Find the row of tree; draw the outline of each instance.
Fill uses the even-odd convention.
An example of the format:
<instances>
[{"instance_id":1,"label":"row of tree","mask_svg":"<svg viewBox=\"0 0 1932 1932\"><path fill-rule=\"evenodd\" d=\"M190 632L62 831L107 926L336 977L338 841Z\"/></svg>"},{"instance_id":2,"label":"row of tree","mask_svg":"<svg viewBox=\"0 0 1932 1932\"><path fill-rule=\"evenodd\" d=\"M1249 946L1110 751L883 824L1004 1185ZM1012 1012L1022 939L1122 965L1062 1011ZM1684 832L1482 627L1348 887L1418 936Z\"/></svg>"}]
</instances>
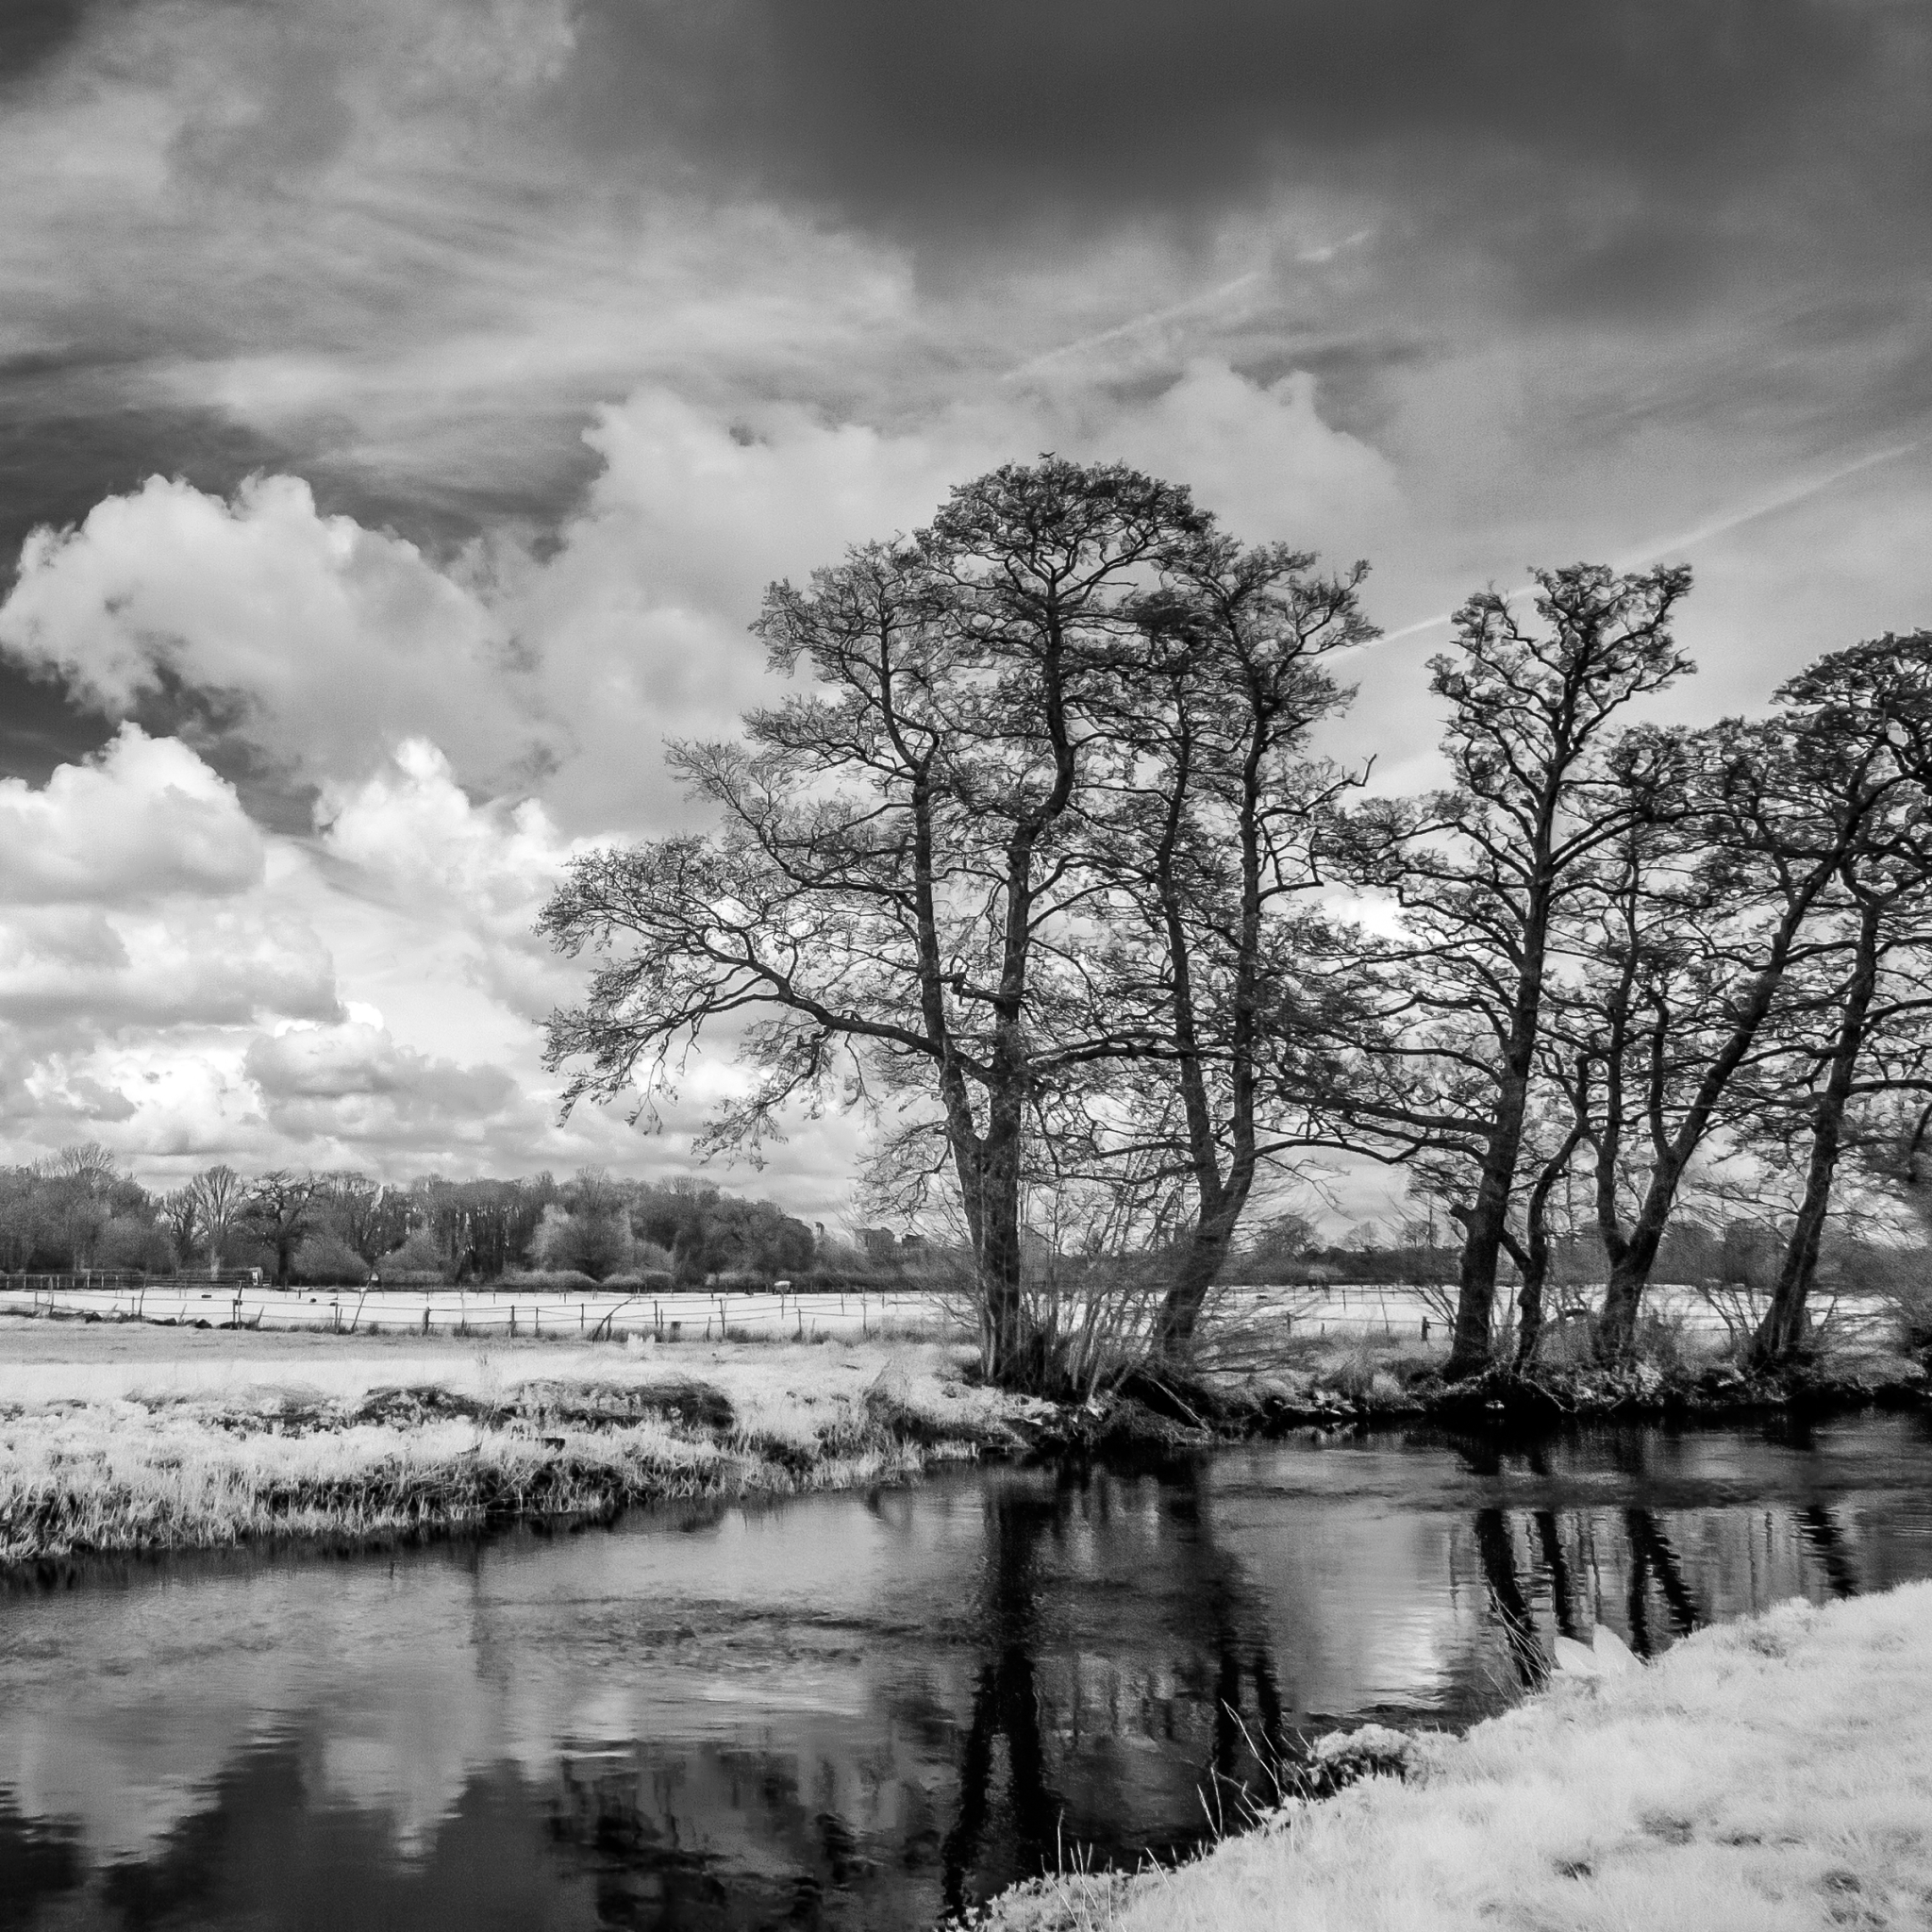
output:
<instances>
[{"instance_id":1,"label":"row of tree","mask_svg":"<svg viewBox=\"0 0 1932 1932\"><path fill-rule=\"evenodd\" d=\"M863 1106L878 1128L873 1187L905 1215L950 1213L973 1257L989 1368L1004 1379L1051 1384L1058 1341L1026 1291L1029 1242L1161 1259L1160 1347L1185 1352L1254 1199L1312 1151L1344 1149L1395 1164L1459 1232L1454 1374L1490 1364L1506 1261L1522 1280L1519 1359L1536 1349L1554 1225L1581 1186L1609 1272L1595 1341L1606 1360L1625 1359L1664 1240L1698 1172L1725 1159L1792 1183L1788 1241L1759 1351L1775 1357L1800 1346L1821 1234L1847 1144L1878 1139L1923 1092L1932 636L1890 637L1827 657L1778 692L1770 715L1692 731L1632 719L1691 667L1671 631L1689 572L1542 571L1530 603L1478 593L1455 617L1454 649L1431 661L1450 783L1424 797L1388 798L1310 748L1316 728L1351 700L1329 665L1376 636L1358 601L1366 566L1326 574L1307 552L1235 542L1179 488L1132 472L1043 458L958 488L928 530L855 548L803 587L774 585L756 626L777 670L810 681L725 742L674 745L672 763L712 813L713 828L580 857L541 922L558 948L594 960L584 1002L551 1017L549 1060L569 1073L568 1101L627 1094L648 1115L694 1042L722 1031L750 1075L710 1128L711 1144L755 1147L796 1112Z\"/></svg>"},{"instance_id":2,"label":"row of tree","mask_svg":"<svg viewBox=\"0 0 1932 1932\"><path fill-rule=\"evenodd\" d=\"M172 1273L186 1269L259 1268L279 1284L417 1278L486 1281L529 1267L591 1278L657 1274L682 1284L725 1275L756 1281L819 1272L876 1273L876 1262L847 1244L825 1241L769 1202L742 1199L688 1180L655 1186L588 1170L562 1183L544 1174L524 1179L456 1181L431 1175L402 1186L381 1185L357 1173L275 1170L246 1177L226 1165L212 1166L172 1191L151 1192L122 1171L108 1149L91 1143L68 1147L40 1165L0 1171L0 1265L8 1270Z\"/></svg>"}]
</instances>

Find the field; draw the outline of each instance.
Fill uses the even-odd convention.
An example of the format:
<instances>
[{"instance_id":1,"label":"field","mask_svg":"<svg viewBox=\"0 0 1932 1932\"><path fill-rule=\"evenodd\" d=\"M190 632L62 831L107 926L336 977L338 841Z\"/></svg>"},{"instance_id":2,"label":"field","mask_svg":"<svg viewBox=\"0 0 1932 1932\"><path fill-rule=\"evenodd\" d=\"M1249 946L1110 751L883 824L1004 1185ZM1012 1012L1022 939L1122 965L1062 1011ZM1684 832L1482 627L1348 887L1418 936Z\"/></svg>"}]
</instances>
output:
<instances>
[{"instance_id":1,"label":"field","mask_svg":"<svg viewBox=\"0 0 1932 1932\"><path fill-rule=\"evenodd\" d=\"M641 1501L849 1485L897 1476L1004 1441L1030 1405L963 1383L964 1351L945 1344L824 1341L815 1345L603 1343L185 1328L0 1317L0 1563L141 1548L202 1547L263 1537L375 1538L452 1530L515 1514L589 1515Z\"/></svg>"}]
</instances>

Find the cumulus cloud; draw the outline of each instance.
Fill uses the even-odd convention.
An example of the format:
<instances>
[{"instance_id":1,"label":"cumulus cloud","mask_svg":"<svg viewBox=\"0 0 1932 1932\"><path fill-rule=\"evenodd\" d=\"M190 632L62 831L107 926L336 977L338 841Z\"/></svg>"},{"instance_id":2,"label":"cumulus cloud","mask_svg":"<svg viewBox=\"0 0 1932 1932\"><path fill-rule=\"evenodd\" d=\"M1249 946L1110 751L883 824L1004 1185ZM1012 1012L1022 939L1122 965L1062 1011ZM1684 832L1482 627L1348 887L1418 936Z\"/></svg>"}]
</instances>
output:
<instances>
[{"instance_id":1,"label":"cumulus cloud","mask_svg":"<svg viewBox=\"0 0 1932 1932\"><path fill-rule=\"evenodd\" d=\"M319 511L307 485L291 476L255 478L227 501L162 478L98 505L75 529L34 535L0 614L0 648L118 716L165 690L187 687L277 767L325 788L334 846L368 855L390 835L358 831L358 816L395 809L400 791L342 807L343 790L370 778L397 741L434 741L454 782L491 798L541 786L575 826L661 819L676 808L658 754L664 737L722 732L763 689L762 652L745 633L765 582L835 559L846 545L927 521L951 485L999 461L1047 448L1102 459L1124 457L1198 484L1202 497L1247 534L1351 543L1397 499L1389 465L1373 448L1322 420L1312 377L1295 373L1265 386L1205 358L1153 395L1123 400L1091 384L999 395L888 429L775 403L733 419L655 385L600 412L586 436L603 464L586 503L541 558L511 550L441 568L408 541ZM525 870L549 832L531 821L518 833ZM429 809L419 772L410 811Z\"/></svg>"},{"instance_id":2,"label":"cumulus cloud","mask_svg":"<svg viewBox=\"0 0 1932 1932\"><path fill-rule=\"evenodd\" d=\"M208 896L233 895L259 883L264 873L265 841L229 785L180 741L154 739L132 724L123 725L105 750L82 764L59 766L44 789L37 790L15 778L0 779L0 906L81 901L119 904L184 892Z\"/></svg>"},{"instance_id":3,"label":"cumulus cloud","mask_svg":"<svg viewBox=\"0 0 1932 1932\"><path fill-rule=\"evenodd\" d=\"M104 499L76 529L36 532L23 553L18 582L0 611L0 644L35 669L60 675L75 691L116 716L175 683L232 703L248 738L307 779L366 769L391 741L434 723L476 772L505 782L523 763L544 757L542 726L515 648L475 599L407 541L318 512L308 486L294 477L251 478L229 502L157 476L132 494Z\"/></svg>"}]
</instances>

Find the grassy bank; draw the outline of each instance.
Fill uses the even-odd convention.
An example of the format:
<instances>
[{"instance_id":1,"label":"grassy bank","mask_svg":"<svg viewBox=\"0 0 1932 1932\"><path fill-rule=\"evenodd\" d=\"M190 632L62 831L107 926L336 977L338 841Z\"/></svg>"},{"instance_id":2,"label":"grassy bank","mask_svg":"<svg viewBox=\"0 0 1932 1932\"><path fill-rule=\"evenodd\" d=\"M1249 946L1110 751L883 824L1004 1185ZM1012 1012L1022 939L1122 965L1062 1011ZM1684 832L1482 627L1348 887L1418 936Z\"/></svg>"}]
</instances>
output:
<instances>
[{"instance_id":1,"label":"grassy bank","mask_svg":"<svg viewBox=\"0 0 1932 1932\"><path fill-rule=\"evenodd\" d=\"M1178 1870L1122 1880L1047 1881L998 1900L986 1924L1004 1932L1448 1932L1502 1926L1584 1932L1641 1926L1651 1932L1791 1932L1833 1924L1922 1926L1932 1922L1932 1583L1821 1608L1793 1601L1754 1620L1701 1631L1652 1664L1598 1679L1560 1675L1549 1692L1460 1738L1415 1738L1407 1781L1376 1776L1327 1801L1286 1806L1255 1831Z\"/></svg>"},{"instance_id":2,"label":"grassy bank","mask_svg":"<svg viewBox=\"0 0 1932 1932\"><path fill-rule=\"evenodd\" d=\"M631 1503L857 1485L909 1476L931 1463L1014 1442L1035 1407L963 1384L961 1352L934 1345L563 1345L236 1332L8 1320L0 1330L0 1562L15 1564L84 1553L217 1546L254 1539L305 1537L364 1541L459 1530L518 1515L596 1516Z\"/></svg>"},{"instance_id":3,"label":"grassy bank","mask_svg":"<svg viewBox=\"0 0 1932 1932\"><path fill-rule=\"evenodd\" d=\"M1474 1425L1557 1424L1566 1420L1675 1416L1711 1418L1786 1408L1847 1409L1872 1405L1907 1405L1932 1399L1932 1374L1924 1361L1876 1341L1863 1341L1825 1347L1806 1364L1770 1374L1750 1374L1718 1345L1674 1348L1667 1356L1607 1371L1586 1361L1539 1362L1522 1376L1503 1369L1454 1385L1442 1381L1446 1341L1276 1338L1221 1362L1210 1353L1198 1381L1174 1383L1170 1403L1158 1386L1137 1391L1144 1406L1174 1422L1220 1427L1233 1433L1425 1416Z\"/></svg>"}]
</instances>

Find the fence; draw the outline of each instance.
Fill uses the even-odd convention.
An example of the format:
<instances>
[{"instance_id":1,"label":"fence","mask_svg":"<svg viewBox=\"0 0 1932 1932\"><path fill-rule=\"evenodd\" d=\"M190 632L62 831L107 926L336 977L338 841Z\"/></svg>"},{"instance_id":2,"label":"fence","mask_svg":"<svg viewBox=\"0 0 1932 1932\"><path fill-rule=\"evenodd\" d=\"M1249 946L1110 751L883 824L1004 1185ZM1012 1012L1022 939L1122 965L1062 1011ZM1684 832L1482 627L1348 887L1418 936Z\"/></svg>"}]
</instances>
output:
<instances>
[{"instance_id":1,"label":"fence","mask_svg":"<svg viewBox=\"0 0 1932 1932\"><path fill-rule=\"evenodd\" d=\"M962 1333L968 1324L956 1299L924 1291L884 1292L817 1291L542 1293L538 1288L464 1291L441 1288L276 1291L250 1273L216 1278L46 1274L0 1276L0 1312L237 1327L606 1340L635 1336L665 1341L862 1339L882 1335L936 1337ZM1444 1339L1448 1303L1443 1291L1399 1285L1340 1284L1316 1288L1272 1286L1228 1288L1215 1305L1218 1321L1235 1327L1281 1328L1292 1337L1427 1341ZM1722 1341L1748 1313L1690 1287L1657 1283L1645 1297L1645 1311L1701 1341ZM1884 1311L1874 1299L1846 1296L1821 1301L1814 1315L1854 1330L1875 1324Z\"/></svg>"},{"instance_id":2,"label":"fence","mask_svg":"<svg viewBox=\"0 0 1932 1932\"><path fill-rule=\"evenodd\" d=\"M385 1289L278 1291L247 1281L129 1277L115 1283L79 1276L0 1276L0 1310L28 1314L228 1327L313 1329L342 1333L413 1333L597 1340L649 1336L660 1341L865 1339L876 1335L946 1334L960 1326L953 1306L932 1294L824 1291L621 1293L554 1295L525 1290L479 1291Z\"/></svg>"}]
</instances>

